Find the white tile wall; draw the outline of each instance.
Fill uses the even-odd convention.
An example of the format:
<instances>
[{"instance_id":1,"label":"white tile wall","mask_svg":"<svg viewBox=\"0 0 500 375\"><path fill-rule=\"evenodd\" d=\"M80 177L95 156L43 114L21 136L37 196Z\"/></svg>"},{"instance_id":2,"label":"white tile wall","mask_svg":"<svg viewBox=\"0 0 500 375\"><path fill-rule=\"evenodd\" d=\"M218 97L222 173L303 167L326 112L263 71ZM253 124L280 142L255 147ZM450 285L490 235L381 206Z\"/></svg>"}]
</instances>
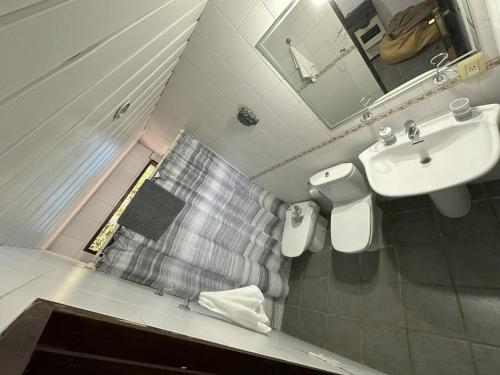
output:
<instances>
[{"instance_id":1,"label":"white tile wall","mask_svg":"<svg viewBox=\"0 0 500 375\"><path fill-rule=\"evenodd\" d=\"M82 251L96 232L141 171L149 161L152 155L151 150L139 143L137 143L93 195L68 224L55 240L50 246L50 250L69 257L84 261L90 261L94 255Z\"/></svg>"},{"instance_id":2,"label":"white tile wall","mask_svg":"<svg viewBox=\"0 0 500 375\"><path fill-rule=\"evenodd\" d=\"M333 131L328 130L295 92L256 50L254 45L289 2L284 0L264 0L239 2L210 0L203 14L198 26L150 122L149 132L161 137L166 148L182 126L248 175L254 175L279 162L348 129L354 122ZM345 161L352 161L360 166L356 155L375 139L380 123L349 136L257 179L258 183L288 201L307 199L306 183L309 176L321 169ZM500 96L500 68L487 73L481 77L462 84L384 120L384 124L400 129L405 119L412 118L419 121L446 110L450 101L458 96L468 96L474 104L479 104L497 101ZM497 30L499 14L492 11L497 2L489 0L491 9L487 9L485 2L471 0L473 15L483 49L489 58L497 56L498 50L492 28ZM254 128L245 128L235 121L237 109L242 103L252 107L261 118L261 122ZM373 111L380 113L431 88L433 84L425 83Z\"/></svg>"},{"instance_id":3,"label":"white tile wall","mask_svg":"<svg viewBox=\"0 0 500 375\"><path fill-rule=\"evenodd\" d=\"M483 6L480 13L478 15L482 21L487 21L489 17L494 37L496 46L498 51L500 51L500 5L498 0L486 0L486 8Z\"/></svg>"}]
</instances>

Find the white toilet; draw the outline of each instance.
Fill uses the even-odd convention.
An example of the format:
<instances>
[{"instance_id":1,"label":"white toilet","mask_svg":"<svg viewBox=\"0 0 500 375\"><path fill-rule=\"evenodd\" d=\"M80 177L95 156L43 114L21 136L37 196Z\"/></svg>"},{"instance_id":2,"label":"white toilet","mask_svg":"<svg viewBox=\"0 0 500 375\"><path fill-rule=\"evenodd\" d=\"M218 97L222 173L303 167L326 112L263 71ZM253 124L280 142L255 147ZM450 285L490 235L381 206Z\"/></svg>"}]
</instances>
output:
<instances>
[{"instance_id":1,"label":"white toilet","mask_svg":"<svg viewBox=\"0 0 500 375\"><path fill-rule=\"evenodd\" d=\"M282 240L282 254L288 257L299 257L306 249L316 253L323 248L325 239L327 224L327 220L319 214L320 208L314 201L303 201L305 202L296 203L290 206L286 211L285 224Z\"/></svg>"},{"instance_id":2,"label":"white toilet","mask_svg":"<svg viewBox=\"0 0 500 375\"><path fill-rule=\"evenodd\" d=\"M333 204L330 223L332 244L335 250L346 253L357 253L367 251L377 251L381 246L383 241L382 228L382 211L375 204L371 190L359 170L352 163L343 163L320 172L310 178L310 183L313 187L318 189L323 196L331 200Z\"/></svg>"}]
</instances>

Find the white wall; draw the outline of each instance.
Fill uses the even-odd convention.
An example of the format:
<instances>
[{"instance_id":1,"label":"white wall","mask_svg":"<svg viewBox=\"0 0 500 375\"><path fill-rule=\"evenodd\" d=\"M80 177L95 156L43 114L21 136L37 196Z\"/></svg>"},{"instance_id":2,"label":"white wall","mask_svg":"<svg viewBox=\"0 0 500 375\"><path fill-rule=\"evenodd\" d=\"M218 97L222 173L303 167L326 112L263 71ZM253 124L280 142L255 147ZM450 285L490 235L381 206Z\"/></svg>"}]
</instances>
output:
<instances>
[{"instance_id":1,"label":"white wall","mask_svg":"<svg viewBox=\"0 0 500 375\"><path fill-rule=\"evenodd\" d=\"M375 8L385 27L387 28L393 16L399 12L406 9L411 6L415 5L422 2L421 0L371 0Z\"/></svg>"},{"instance_id":2,"label":"white wall","mask_svg":"<svg viewBox=\"0 0 500 375\"><path fill-rule=\"evenodd\" d=\"M359 122L355 121L333 131L328 130L301 99L261 56L254 46L286 5L283 0L247 0L236 2L217 0L210 0L199 23L150 122L150 129L158 145L166 146L175 136L180 128L185 128L210 147L248 175L255 175L284 160L347 130ZM306 183L311 175L318 171L343 161L353 161L359 166L357 154L375 140L377 131L382 123L400 129L405 119L412 118L419 121L445 110L452 99L461 96L469 96L474 104L488 103L499 99L500 73L498 68L477 79L462 83L454 88L416 104L384 121L350 135L258 178L258 183L287 201L298 201L307 198ZM491 28L490 18L483 1L470 1L481 44L487 58L495 58L498 54ZM256 127L248 128L236 123L237 106L245 103L255 110L261 121ZM374 113L383 112L403 101L416 96L433 87L432 83L425 82L389 103L377 108Z\"/></svg>"},{"instance_id":3,"label":"white wall","mask_svg":"<svg viewBox=\"0 0 500 375\"><path fill-rule=\"evenodd\" d=\"M492 27L493 32L498 50L500 51L500 5L498 0L486 0L487 9L490 19Z\"/></svg>"},{"instance_id":4,"label":"white wall","mask_svg":"<svg viewBox=\"0 0 500 375\"><path fill-rule=\"evenodd\" d=\"M130 0L16 1L8 1L0 5L0 48L2 52L0 78L0 244L34 247L43 242L58 225L68 210L75 205L92 183L129 144L138 138L166 83L205 4L205 0L150 0L146 2ZM133 102L130 110L120 120L113 120L114 113L127 98Z\"/></svg>"},{"instance_id":5,"label":"white wall","mask_svg":"<svg viewBox=\"0 0 500 375\"><path fill-rule=\"evenodd\" d=\"M346 16L354 10L365 1L363 0L335 0L335 2L341 11L344 16ZM374 0L371 1L374 2Z\"/></svg>"},{"instance_id":6,"label":"white wall","mask_svg":"<svg viewBox=\"0 0 500 375\"><path fill-rule=\"evenodd\" d=\"M250 175L307 147L312 132L319 138L327 136L326 129L300 98L273 70L253 47L286 6L289 1L277 0L241 0L236 2L227 0L210 0L171 80L150 122L149 131L163 142L163 150L171 142L180 128L185 128L222 156ZM261 119L257 127L245 127L236 122L237 108L243 104L250 106ZM300 130L307 124L313 131L301 134Z\"/></svg>"},{"instance_id":7,"label":"white wall","mask_svg":"<svg viewBox=\"0 0 500 375\"><path fill-rule=\"evenodd\" d=\"M49 246L50 250L65 256L87 262L92 260L94 256L87 252L83 251L85 247L118 203L153 156L152 151L139 143L136 143L130 151L116 167L110 175L106 178L95 192L87 201L83 207L75 214L62 231Z\"/></svg>"}]
</instances>

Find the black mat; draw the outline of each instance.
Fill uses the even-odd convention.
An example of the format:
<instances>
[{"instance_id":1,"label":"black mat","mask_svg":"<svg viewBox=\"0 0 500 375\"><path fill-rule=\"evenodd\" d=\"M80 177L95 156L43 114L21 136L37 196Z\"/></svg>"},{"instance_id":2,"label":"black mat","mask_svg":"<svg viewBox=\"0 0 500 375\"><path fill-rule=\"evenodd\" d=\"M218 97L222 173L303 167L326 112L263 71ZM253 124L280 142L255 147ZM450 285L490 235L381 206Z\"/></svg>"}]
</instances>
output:
<instances>
[{"instance_id":1,"label":"black mat","mask_svg":"<svg viewBox=\"0 0 500 375\"><path fill-rule=\"evenodd\" d=\"M146 180L143 184L118 220L118 223L146 237L154 240L158 240L171 224L175 218L183 208L186 203L150 180Z\"/></svg>"}]
</instances>

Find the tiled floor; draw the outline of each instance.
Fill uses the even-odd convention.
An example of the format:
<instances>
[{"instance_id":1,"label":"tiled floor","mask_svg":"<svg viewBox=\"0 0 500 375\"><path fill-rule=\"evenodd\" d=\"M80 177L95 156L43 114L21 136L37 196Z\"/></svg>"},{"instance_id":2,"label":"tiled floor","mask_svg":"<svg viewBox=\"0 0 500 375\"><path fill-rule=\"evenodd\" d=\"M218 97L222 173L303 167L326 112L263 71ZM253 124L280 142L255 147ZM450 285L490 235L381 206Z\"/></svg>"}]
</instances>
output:
<instances>
[{"instance_id":1,"label":"tiled floor","mask_svg":"<svg viewBox=\"0 0 500 375\"><path fill-rule=\"evenodd\" d=\"M358 255L347 255L331 250L331 246L316 254L308 252L292 262L291 288L284 314L283 331L393 375L499 375L500 369L500 180L470 186L473 198L472 209L466 217L458 219L448 219L436 212L427 196L401 199L383 203L386 247L377 252Z\"/></svg>"}]
</instances>

